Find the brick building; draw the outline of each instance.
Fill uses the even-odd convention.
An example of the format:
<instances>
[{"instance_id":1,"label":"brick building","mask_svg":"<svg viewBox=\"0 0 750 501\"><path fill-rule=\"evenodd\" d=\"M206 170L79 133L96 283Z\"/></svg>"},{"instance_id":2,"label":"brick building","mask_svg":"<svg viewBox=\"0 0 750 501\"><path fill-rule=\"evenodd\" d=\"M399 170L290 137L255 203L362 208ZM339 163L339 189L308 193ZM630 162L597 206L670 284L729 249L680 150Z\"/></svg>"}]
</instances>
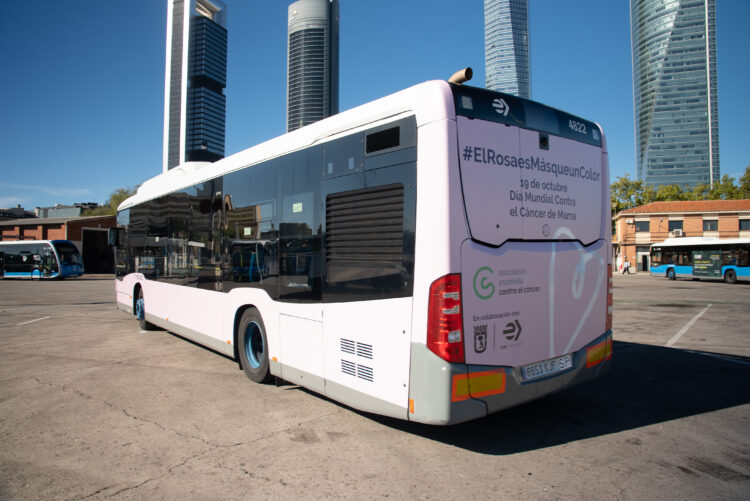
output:
<instances>
[{"instance_id":1,"label":"brick building","mask_svg":"<svg viewBox=\"0 0 750 501\"><path fill-rule=\"evenodd\" d=\"M10 240L69 240L73 242L82 254L85 269L87 273L111 273L113 269L113 257L112 252L108 245L108 229L116 226L116 216L91 216L89 217L52 218L42 218L20 219L0 222L0 239L5 241Z\"/></svg>"},{"instance_id":2,"label":"brick building","mask_svg":"<svg viewBox=\"0 0 750 501\"><path fill-rule=\"evenodd\" d=\"M613 240L615 262L619 271L626 258L630 263L631 270L648 271L650 244L672 237L708 237L729 238L750 237L750 199L742 200L718 200L655 202L622 211L614 216L615 232Z\"/></svg>"}]
</instances>

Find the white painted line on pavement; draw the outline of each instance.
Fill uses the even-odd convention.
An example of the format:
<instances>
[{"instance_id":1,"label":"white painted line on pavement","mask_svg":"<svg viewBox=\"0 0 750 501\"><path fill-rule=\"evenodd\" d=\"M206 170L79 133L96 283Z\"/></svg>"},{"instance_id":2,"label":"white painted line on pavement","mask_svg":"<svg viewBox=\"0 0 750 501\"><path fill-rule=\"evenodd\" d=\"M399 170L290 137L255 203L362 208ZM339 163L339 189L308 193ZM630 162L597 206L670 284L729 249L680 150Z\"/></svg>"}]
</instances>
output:
<instances>
[{"instance_id":1,"label":"white painted line on pavement","mask_svg":"<svg viewBox=\"0 0 750 501\"><path fill-rule=\"evenodd\" d=\"M46 316L48 317L44 317L16 324L16 326L21 326L29 324L43 320L51 318L52 317Z\"/></svg>"},{"instance_id":2,"label":"white painted line on pavement","mask_svg":"<svg viewBox=\"0 0 750 501\"><path fill-rule=\"evenodd\" d=\"M674 345L679 339L683 335L713 304L709 304L701 311L695 316L678 332L665 344L666 347L670 347Z\"/></svg>"}]
</instances>

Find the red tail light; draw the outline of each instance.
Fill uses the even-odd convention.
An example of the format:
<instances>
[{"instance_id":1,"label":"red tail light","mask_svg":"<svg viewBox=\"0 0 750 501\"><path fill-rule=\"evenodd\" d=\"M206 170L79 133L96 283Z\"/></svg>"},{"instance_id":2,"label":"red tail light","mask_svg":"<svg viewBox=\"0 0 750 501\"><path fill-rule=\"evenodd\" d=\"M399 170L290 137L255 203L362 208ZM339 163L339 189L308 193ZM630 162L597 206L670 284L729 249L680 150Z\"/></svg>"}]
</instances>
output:
<instances>
[{"instance_id":1,"label":"red tail light","mask_svg":"<svg viewBox=\"0 0 750 501\"><path fill-rule=\"evenodd\" d=\"M613 302L613 285L612 268L611 264L607 266L607 273L606 277L607 283L607 298L606 325L605 329L608 331L612 329Z\"/></svg>"},{"instance_id":2,"label":"red tail light","mask_svg":"<svg viewBox=\"0 0 750 501\"><path fill-rule=\"evenodd\" d=\"M428 348L444 360L454 363L464 363L465 359L463 342L462 327L461 298L461 274L449 274L438 279L431 284L429 297L427 343Z\"/></svg>"}]
</instances>

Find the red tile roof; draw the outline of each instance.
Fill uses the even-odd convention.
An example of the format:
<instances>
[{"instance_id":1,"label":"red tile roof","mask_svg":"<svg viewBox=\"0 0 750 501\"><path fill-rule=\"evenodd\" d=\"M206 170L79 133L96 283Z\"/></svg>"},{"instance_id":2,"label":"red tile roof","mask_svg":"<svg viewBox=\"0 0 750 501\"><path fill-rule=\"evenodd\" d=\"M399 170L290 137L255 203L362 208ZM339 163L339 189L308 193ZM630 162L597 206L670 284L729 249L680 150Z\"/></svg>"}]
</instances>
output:
<instances>
[{"instance_id":1,"label":"red tile roof","mask_svg":"<svg viewBox=\"0 0 750 501\"><path fill-rule=\"evenodd\" d=\"M654 202L622 211L616 215L651 214L682 213L704 213L727 212L750 212L750 199L743 199L741 200L711 200L689 201L668 201Z\"/></svg>"}]
</instances>

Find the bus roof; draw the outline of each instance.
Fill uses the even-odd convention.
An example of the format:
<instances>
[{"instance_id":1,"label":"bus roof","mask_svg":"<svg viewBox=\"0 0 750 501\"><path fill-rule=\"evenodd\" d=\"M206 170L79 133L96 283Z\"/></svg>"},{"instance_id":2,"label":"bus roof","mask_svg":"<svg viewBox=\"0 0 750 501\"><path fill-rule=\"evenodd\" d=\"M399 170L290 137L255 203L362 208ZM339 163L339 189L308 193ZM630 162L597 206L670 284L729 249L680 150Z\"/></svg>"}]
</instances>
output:
<instances>
[{"instance_id":1,"label":"bus roof","mask_svg":"<svg viewBox=\"0 0 750 501\"><path fill-rule=\"evenodd\" d=\"M16 245L27 244L25 245L32 244L50 244L54 241L46 240L10 240L8 241L4 240L0 241L0 245Z\"/></svg>"},{"instance_id":2,"label":"bus roof","mask_svg":"<svg viewBox=\"0 0 750 501\"><path fill-rule=\"evenodd\" d=\"M422 83L393 94L332 116L242 151L212 163L189 163L179 166L146 181L138 189L137 193L120 204L117 210L123 210L140 203L211 179L318 143L322 143L335 138L343 133L350 133L359 128L369 126L383 120L390 120L403 116L416 115L417 126L434 121L456 118L451 87L446 81L437 80Z\"/></svg>"},{"instance_id":3,"label":"bus roof","mask_svg":"<svg viewBox=\"0 0 750 501\"><path fill-rule=\"evenodd\" d=\"M212 163L206 162L188 162L143 182L136 194L121 203L117 210L123 210L138 204L289 153L376 125L380 122L415 116L418 127L431 122L456 119L456 98L461 106L461 113L472 118L490 119L480 113L480 107L473 111L466 108L463 97L468 96L478 100L494 97L501 97L511 103L521 104L522 114L507 119L492 117L494 121L547 132L604 147L604 136L594 137L601 129L593 123L529 100L474 87L450 84L442 80L434 80L419 84L387 96L340 113L244 150ZM583 139L567 130L568 118L586 122L593 137ZM495 114L499 113L491 103L483 108L492 110ZM562 127L557 123L567 122Z\"/></svg>"},{"instance_id":4,"label":"bus roof","mask_svg":"<svg viewBox=\"0 0 750 501\"><path fill-rule=\"evenodd\" d=\"M684 237L682 238L669 238L661 242L656 242L651 244L652 247L688 247L708 245L725 245L750 244L750 238L721 239L717 237Z\"/></svg>"}]
</instances>

